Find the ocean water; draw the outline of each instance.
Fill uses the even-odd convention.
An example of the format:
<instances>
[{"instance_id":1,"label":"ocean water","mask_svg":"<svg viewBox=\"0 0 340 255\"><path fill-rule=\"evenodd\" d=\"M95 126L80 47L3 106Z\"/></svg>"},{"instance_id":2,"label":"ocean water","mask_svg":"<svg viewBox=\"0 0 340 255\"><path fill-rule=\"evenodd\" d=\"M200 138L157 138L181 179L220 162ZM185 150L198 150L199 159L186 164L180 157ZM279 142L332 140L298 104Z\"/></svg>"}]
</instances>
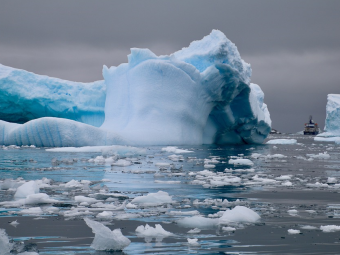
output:
<instances>
[{"instance_id":1,"label":"ocean water","mask_svg":"<svg viewBox=\"0 0 340 255\"><path fill-rule=\"evenodd\" d=\"M0 225L15 242L24 242L26 249L39 250L39 254L218 254L294 254L299 253L312 254L337 254L339 247L339 232L323 232L320 227L327 225L340 226L340 146L332 143L316 142L309 136L294 136L274 135L268 139L296 139L298 143L289 145L228 145L182 146L178 148L193 152L176 154L163 151L161 146L144 147L146 151L143 155L115 156L114 160L123 159L133 163L127 167L113 166L109 163L96 163L88 161L102 155L102 153L67 152L51 152L41 148L5 147L0 150L0 175L2 188L0 192ZM238 205L250 208L261 216L261 220L255 223L244 223L236 222L228 224L235 231L223 231L224 225L201 227L201 232L194 234L187 233L191 228L184 227L177 221L197 214L208 219L218 219L219 213L233 208ZM131 240L131 244L121 252L96 251L90 247L94 236L83 220L84 216L95 219L107 225L110 229L121 228L123 234ZM154 206L140 205L136 208L126 208L122 210L112 210L113 216L104 220L97 217L105 208L75 201L75 196L83 196L97 199L97 202L119 206L124 202L128 203L134 198L160 191L168 192L173 202ZM49 184L39 190L60 202L48 204L41 203L11 206L5 202L14 202L15 184L30 180L40 180L44 178L50 179ZM138 226L160 224L165 229L175 235L163 238L139 236L135 231ZM236 158L248 159L253 162L253 166L229 164L229 160ZM64 184L72 180L89 180L88 185L66 188ZM39 206L43 212L37 215L21 213L22 210ZM197 238L199 246L190 246L186 238ZM288 229L300 230L300 234L293 235L288 233ZM3 185L5 181L14 184L13 190ZM15 227L7 223L16 219L20 224ZM56 207L57 211L50 211L49 207ZM79 214L68 214L75 211Z\"/></svg>"}]
</instances>

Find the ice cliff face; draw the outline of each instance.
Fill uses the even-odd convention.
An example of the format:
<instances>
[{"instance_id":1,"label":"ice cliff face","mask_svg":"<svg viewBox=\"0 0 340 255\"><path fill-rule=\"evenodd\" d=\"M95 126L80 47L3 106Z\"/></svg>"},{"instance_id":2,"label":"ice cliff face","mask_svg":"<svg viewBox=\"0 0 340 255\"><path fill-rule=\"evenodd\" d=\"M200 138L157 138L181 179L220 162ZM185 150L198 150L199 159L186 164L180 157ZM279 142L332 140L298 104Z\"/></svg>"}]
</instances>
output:
<instances>
[{"instance_id":1,"label":"ice cliff face","mask_svg":"<svg viewBox=\"0 0 340 255\"><path fill-rule=\"evenodd\" d=\"M340 94L329 94L327 98L326 114L325 127L325 132L319 135L320 136L331 136L329 137L336 136L340 136Z\"/></svg>"},{"instance_id":2,"label":"ice cliff face","mask_svg":"<svg viewBox=\"0 0 340 255\"><path fill-rule=\"evenodd\" d=\"M73 82L36 74L22 70L9 67L0 64L0 119L10 122L20 123L24 123L30 120L45 117L56 117L69 119L89 124L97 127L101 126L104 120L104 108L106 93L105 81L99 81L91 83L87 83Z\"/></svg>"},{"instance_id":3,"label":"ice cliff face","mask_svg":"<svg viewBox=\"0 0 340 255\"><path fill-rule=\"evenodd\" d=\"M267 107L263 102L263 93L259 86L250 83L251 67L242 60L236 47L221 31L213 30L211 34L198 41L191 42L190 46L168 56L157 56L148 49L132 49L127 63L111 68L104 66L103 73L106 87L105 120L102 126L98 128L64 119L46 118L31 121L23 125L0 123L0 144L32 144L40 146L76 146L110 144L169 145L189 144L262 143L270 131L271 121ZM102 94L104 87L102 82L87 84L74 83L43 77L48 81L46 86L37 82L38 78L32 77L30 83L43 88L46 94L38 98L38 102L47 102L45 108L49 108L49 104L55 105L54 116L71 119L98 126L102 119L101 107L105 104ZM33 95L18 94L18 104L34 104L37 94L32 92ZM19 73L9 80L14 81L17 87L24 86L26 76ZM83 109L74 112L72 117L67 116L65 109ZM60 95L50 94L56 87L54 82L58 82ZM33 116L41 116L37 107L31 110ZM6 78L0 78L1 89L5 83ZM1 92L4 96L10 88L6 87ZM87 107L92 117L86 118ZM37 138L41 132L47 133L44 137ZM12 94L23 88L13 89ZM71 138L64 142L64 135ZM14 113L17 108L11 103ZM89 95L94 94L94 99Z\"/></svg>"}]
</instances>

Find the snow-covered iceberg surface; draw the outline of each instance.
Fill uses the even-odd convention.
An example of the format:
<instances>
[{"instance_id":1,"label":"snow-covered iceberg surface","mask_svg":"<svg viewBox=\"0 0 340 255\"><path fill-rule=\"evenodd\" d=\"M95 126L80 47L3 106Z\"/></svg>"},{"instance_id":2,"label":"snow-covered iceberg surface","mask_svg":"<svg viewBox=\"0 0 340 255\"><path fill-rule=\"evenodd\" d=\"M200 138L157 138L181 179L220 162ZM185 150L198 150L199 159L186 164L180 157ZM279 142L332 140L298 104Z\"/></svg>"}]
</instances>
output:
<instances>
[{"instance_id":1,"label":"snow-covered iceberg surface","mask_svg":"<svg viewBox=\"0 0 340 255\"><path fill-rule=\"evenodd\" d=\"M325 132L318 135L320 137L340 137L340 94L328 94L327 100L326 113L325 128Z\"/></svg>"},{"instance_id":2,"label":"snow-covered iceberg surface","mask_svg":"<svg viewBox=\"0 0 340 255\"><path fill-rule=\"evenodd\" d=\"M81 123L76 124L69 120L59 126L61 119L45 118L41 120L34 120L22 125L0 122L0 143L9 144L47 146L83 146L116 144L159 145L247 143L262 143L271 130L271 122L267 106L263 103L264 94L258 85L250 83L251 70L250 65L243 61L235 45L221 32L214 29L211 34L198 41L192 42L189 47L176 52L168 56L157 56L148 49L131 49L131 53L128 57L128 62L115 67L108 68L104 65L103 72L106 87L105 120L100 129ZM95 113L91 117L97 120L90 124L96 126L100 122ZM103 98L97 94L98 105L103 106L104 102L99 103ZM85 97L83 101L90 100L89 106L93 105L91 99ZM64 141L63 135L67 135L67 142ZM81 99L73 99L75 103Z\"/></svg>"},{"instance_id":3,"label":"snow-covered iceberg surface","mask_svg":"<svg viewBox=\"0 0 340 255\"><path fill-rule=\"evenodd\" d=\"M89 124L98 127L102 125L105 116L104 112L104 108L106 93L105 81L100 81L89 83L74 82L36 74L26 71L5 66L0 64L0 119L10 122L20 123L24 123L31 120L43 117L56 117L69 119Z\"/></svg>"}]
</instances>

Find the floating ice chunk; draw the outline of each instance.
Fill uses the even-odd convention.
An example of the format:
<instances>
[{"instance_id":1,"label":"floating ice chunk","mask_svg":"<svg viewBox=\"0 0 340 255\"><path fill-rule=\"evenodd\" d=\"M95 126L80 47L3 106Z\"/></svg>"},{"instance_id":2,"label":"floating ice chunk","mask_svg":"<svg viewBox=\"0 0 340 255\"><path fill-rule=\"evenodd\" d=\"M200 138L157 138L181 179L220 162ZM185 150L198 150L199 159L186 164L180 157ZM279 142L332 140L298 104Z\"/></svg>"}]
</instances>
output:
<instances>
[{"instance_id":1,"label":"floating ice chunk","mask_svg":"<svg viewBox=\"0 0 340 255\"><path fill-rule=\"evenodd\" d=\"M230 159L228 163L230 164L239 165L253 166L254 164L251 160L247 159Z\"/></svg>"},{"instance_id":2,"label":"floating ice chunk","mask_svg":"<svg viewBox=\"0 0 340 255\"><path fill-rule=\"evenodd\" d=\"M288 233L291 234L300 234L300 230L290 229L288 229Z\"/></svg>"},{"instance_id":3,"label":"floating ice chunk","mask_svg":"<svg viewBox=\"0 0 340 255\"><path fill-rule=\"evenodd\" d=\"M283 186L289 187L293 186L293 183L289 181L286 181L280 184Z\"/></svg>"},{"instance_id":4,"label":"floating ice chunk","mask_svg":"<svg viewBox=\"0 0 340 255\"><path fill-rule=\"evenodd\" d=\"M295 139L272 139L274 140L270 140L265 144L296 144L297 142L297 140Z\"/></svg>"},{"instance_id":5,"label":"floating ice chunk","mask_svg":"<svg viewBox=\"0 0 340 255\"><path fill-rule=\"evenodd\" d=\"M169 167L170 165L170 163L159 162L154 164L157 166L162 167Z\"/></svg>"},{"instance_id":6,"label":"floating ice chunk","mask_svg":"<svg viewBox=\"0 0 340 255\"><path fill-rule=\"evenodd\" d=\"M329 159L330 157L330 156L327 151L326 152L317 154L307 154L308 157L315 159Z\"/></svg>"},{"instance_id":7,"label":"floating ice chunk","mask_svg":"<svg viewBox=\"0 0 340 255\"><path fill-rule=\"evenodd\" d=\"M334 177L328 177L327 182L329 184L333 184L337 183L337 179Z\"/></svg>"},{"instance_id":8,"label":"floating ice chunk","mask_svg":"<svg viewBox=\"0 0 340 255\"><path fill-rule=\"evenodd\" d=\"M109 211L103 211L102 213L98 213L96 217L96 218L103 219L107 220L112 218L113 214L113 212Z\"/></svg>"},{"instance_id":9,"label":"floating ice chunk","mask_svg":"<svg viewBox=\"0 0 340 255\"><path fill-rule=\"evenodd\" d=\"M79 195L80 196L75 196L74 198L76 202L81 203L83 202L92 203L98 202L98 200L94 198L91 198Z\"/></svg>"},{"instance_id":10,"label":"floating ice chunk","mask_svg":"<svg viewBox=\"0 0 340 255\"><path fill-rule=\"evenodd\" d=\"M192 238L194 239L187 238L188 244L191 246L200 246L199 242L198 244L198 239L196 238Z\"/></svg>"},{"instance_id":11,"label":"floating ice chunk","mask_svg":"<svg viewBox=\"0 0 340 255\"><path fill-rule=\"evenodd\" d=\"M39 207L32 207L30 208L21 210L20 213L21 214L37 215L39 215L43 214L43 212L41 208Z\"/></svg>"},{"instance_id":12,"label":"floating ice chunk","mask_svg":"<svg viewBox=\"0 0 340 255\"><path fill-rule=\"evenodd\" d=\"M314 141L325 142L335 142L335 144L340 144L340 137L323 137L316 136L315 138L314 136ZM326 135L325 133L321 133L323 134L319 134L322 135ZM326 133L330 134L327 132L326 132ZM339 135L340 136L340 132Z\"/></svg>"},{"instance_id":13,"label":"floating ice chunk","mask_svg":"<svg viewBox=\"0 0 340 255\"><path fill-rule=\"evenodd\" d=\"M15 227L20 224L16 219L15 221L9 222L9 224Z\"/></svg>"},{"instance_id":14,"label":"floating ice chunk","mask_svg":"<svg viewBox=\"0 0 340 255\"><path fill-rule=\"evenodd\" d=\"M258 183L266 185L274 184L279 183L279 182L273 179L266 178L262 178L257 175L253 176L252 179Z\"/></svg>"},{"instance_id":15,"label":"floating ice chunk","mask_svg":"<svg viewBox=\"0 0 340 255\"><path fill-rule=\"evenodd\" d=\"M43 193L36 193L38 194L34 194L28 195L24 201L25 204L36 204L53 203L59 203L59 201L58 200L52 199L47 194Z\"/></svg>"},{"instance_id":16,"label":"floating ice chunk","mask_svg":"<svg viewBox=\"0 0 340 255\"><path fill-rule=\"evenodd\" d=\"M186 217L182 219L179 219L177 222L180 226L188 228L210 229L218 225L218 219L213 219L207 218L200 216L194 216L192 217Z\"/></svg>"},{"instance_id":17,"label":"floating ice chunk","mask_svg":"<svg viewBox=\"0 0 340 255\"><path fill-rule=\"evenodd\" d=\"M274 178L277 180L290 180L292 176L293 175L281 175L281 176Z\"/></svg>"},{"instance_id":18,"label":"floating ice chunk","mask_svg":"<svg viewBox=\"0 0 340 255\"><path fill-rule=\"evenodd\" d=\"M163 184L178 184L182 182L180 181L166 181L156 180L153 182Z\"/></svg>"},{"instance_id":19,"label":"floating ice chunk","mask_svg":"<svg viewBox=\"0 0 340 255\"><path fill-rule=\"evenodd\" d=\"M293 216L297 216L298 215L298 211L296 209L292 209L287 211L289 215Z\"/></svg>"},{"instance_id":20,"label":"floating ice chunk","mask_svg":"<svg viewBox=\"0 0 340 255\"><path fill-rule=\"evenodd\" d=\"M39 187L35 181L30 181L26 183L25 183L18 188L14 196L16 198L25 198L29 195L39 193Z\"/></svg>"},{"instance_id":21,"label":"floating ice chunk","mask_svg":"<svg viewBox=\"0 0 340 255\"><path fill-rule=\"evenodd\" d=\"M231 210L229 210L225 211L219 221L220 224L224 224L232 222L237 222L244 223L242 222L254 223L258 221L261 217L254 211L246 207L242 206L237 206Z\"/></svg>"},{"instance_id":22,"label":"floating ice chunk","mask_svg":"<svg viewBox=\"0 0 340 255\"><path fill-rule=\"evenodd\" d=\"M274 154L272 155L268 155L264 156L264 158L269 159L274 159L277 158L275 159L282 158L286 158L288 157L282 154Z\"/></svg>"},{"instance_id":23,"label":"floating ice chunk","mask_svg":"<svg viewBox=\"0 0 340 255\"><path fill-rule=\"evenodd\" d=\"M189 216L190 215L198 215L200 214L199 211L195 210L191 211L171 211L167 214L174 216L185 215Z\"/></svg>"},{"instance_id":24,"label":"floating ice chunk","mask_svg":"<svg viewBox=\"0 0 340 255\"><path fill-rule=\"evenodd\" d=\"M132 165L132 162L128 160L122 159L120 159L114 163L111 164L114 166L124 167Z\"/></svg>"},{"instance_id":25,"label":"floating ice chunk","mask_svg":"<svg viewBox=\"0 0 340 255\"><path fill-rule=\"evenodd\" d=\"M143 206L155 206L168 203L173 203L172 196L169 196L168 192L160 191L156 192L158 193L150 193L145 196L140 196L135 198L130 202L132 203L145 205Z\"/></svg>"},{"instance_id":26,"label":"floating ice chunk","mask_svg":"<svg viewBox=\"0 0 340 255\"><path fill-rule=\"evenodd\" d=\"M201 229L197 228L195 228L190 230L186 233L192 234L196 234L201 232Z\"/></svg>"},{"instance_id":27,"label":"floating ice chunk","mask_svg":"<svg viewBox=\"0 0 340 255\"><path fill-rule=\"evenodd\" d=\"M197 174L200 175L207 176L211 176L215 175L215 173L211 171L207 170L202 170L204 171L198 171Z\"/></svg>"},{"instance_id":28,"label":"floating ice chunk","mask_svg":"<svg viewBox=\"0 0 340 255\"><path fill-rule=\"evenodd\" d=\"M222 231L231 232L235 231L237 229L233 227L222 227Z\"/></svg>"},{"instance_id":29,"label":"floating ice chunk","mask_svg":"<svg viewBox=\"0 0 340 255\"><path fill-rule=\"evenodd\" d=\"M64 184L60 184L59 186L67 188L70 188L83 187L83 185L80 181L74 180L72 178L72 180Z\"/></svg>"},{"instance_id":30,"label":"floating ice chunk","mask_svg":"<svg viewBox=\"0 0 340 255\"><path fill-rule=\"evenodd\" d=\"M301 226L301 229L309 230L313 230L318 229L317 227L309 225L305 225Z\"/></svg>"},{"instance_id":31,"label":"floating ice chunk","mask_svg":"<svg viewBox=\"0 0 340 255\"><path fill-rule=\"evenodd\" d=\"M308 187L319 188L323 187L324 188L328 188L329 186L328 184L324 183L316 182L315 184L309 183L305 185Z\"/></svg>"},{"instance_id":32,"label":"floating ice chunk","mask_svg":"<svg viewBox=\"0 0 340 255\"><path fill-rule=\"evenodd\" d=\"M178 147L172 146L167 146L169 147L165 147L161 149L161 150L166 152L179 154L186 153L191 153L194 151L191 151L183 149L178 149Z\"/></svg>"},{"instance_id":33,"label":"floating ice chunk","mask_svg":"<svg viewBox=\"0 0 340 255\"><path fill-rule=\"evenodd\" d=\"M138 206L131 203L128 203L126 206L127 209L134 209L138 208Z\"/></svg>"},{"instance_id":34,"label":"floating ice chunk","mask_svg":"<svg viewBox=\"0 0 340 255\"><path fill-rule=\"evenodd\" d=\"M217 167L213 164L205 164L204 167L205 168L209 169Z\"/></svg>"},{"instance_id":35,"label":"floating ice chunk","mask_svg":"<svg viewBox=\"0 0 340 255\"><path fill-rule=\"evenodd\" d=\"M92 248L96 250L103 251L117 251L122 250L130 244L131 242L128 238L123 235L120 229L116 229L112 231L101 223L85 218L84 220L88 226L92 229L92 231L95 235L94 239L91 245Z\"/></svg>"},{"instance_id":36,"label":"floating ice chunk","mask_svg":"<svg viewBox=\"0 0 340 255\"><path fill-rule=\"evenodd\" d=\"M340 231L340 226L336 225L324 225L326 226L321 226L320 229L321 230L324 232L333 232Z\"/></svg>"},{"instance_id":37,"label":"floating ice chunk","mask_svg":"<svg viewBox=\"0 0 340 255\"><path fill-rule=\"evenodd\" d=\"M256 159L264 156L264 155L257 153L252 153L251 156L251 158L255 158Z\"/></svg>"},{"instance_id":38,"label":"floating ice chunk","mask_svg":"<svg viewBox=\"0 0 340 255\"><path fill-rule=\"evenodd\" d=\"M163 238L165 237L174 236L174 234L168 231L164 230L162 226L159 224L155 224L155 227L152 227L147 224L145 226L141 225L137 227L135 231L138 236L145 237L157 238L159 237Z\"/></svg>"}]
</instances>

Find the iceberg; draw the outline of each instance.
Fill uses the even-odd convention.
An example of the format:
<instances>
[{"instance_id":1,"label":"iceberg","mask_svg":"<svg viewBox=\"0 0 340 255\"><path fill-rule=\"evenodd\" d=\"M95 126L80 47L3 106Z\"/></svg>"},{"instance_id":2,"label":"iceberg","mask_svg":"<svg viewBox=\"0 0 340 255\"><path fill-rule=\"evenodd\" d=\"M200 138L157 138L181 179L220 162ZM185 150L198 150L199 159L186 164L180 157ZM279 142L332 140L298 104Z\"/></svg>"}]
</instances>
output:
<instances>
[{"instance_id":1,"label":"iceberg","mask_svg":"<svg viewBox=\"0 0 340 255\"><path fill-rule=\"evenodd\" d=\"M1 66L0 75L1 97L7 98L4 102L10 105L0 115L4 121L0 121L0 145L31 145L48 147L122 145L184 145L243 143L262 143L271 130L271 122L269 112L263 100L264 94L258 85L250 83L251 71L250 65L243 61L235 45L220 30L215 30L201 40L192 42L188 47L166 56L158 56L148 49L132 48L127 62L115 67L103 67L104 80L88 84L71 82L37 75L21 70ZM30 120L22 125L25 120ZM27 86L34 88L30 90Z\"/></svg>"},{"instance_id":2,"label":"iceberg","mask_svg":"<svg viewBox=\"0 0 340 255\"><path fill-rule=\"evenodd\" d=\"M318 135L316 138L321 137L340 137L340 94L328 94L327 98L326 113L325 128L325 132ZM332 142L332 139L327 140ZM339 141L335 139L334 141Z\"/></svg>"}]
</instances>

